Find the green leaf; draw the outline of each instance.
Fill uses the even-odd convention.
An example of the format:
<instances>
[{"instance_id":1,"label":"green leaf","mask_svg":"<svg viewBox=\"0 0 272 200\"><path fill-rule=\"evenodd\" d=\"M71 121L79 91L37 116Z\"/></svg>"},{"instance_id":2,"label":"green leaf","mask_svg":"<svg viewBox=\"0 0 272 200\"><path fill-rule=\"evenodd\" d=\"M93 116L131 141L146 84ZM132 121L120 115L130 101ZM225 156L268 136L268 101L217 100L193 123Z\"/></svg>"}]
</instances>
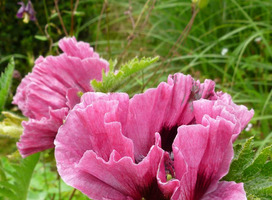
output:
<instances>
[{"instance_id":1,"label":"green leaf","mask_svg":"<svg viewBox=\"0 0 272 200\"><path fill-rule=\"evenodd\" d=\"M132 60L125 64L121 66L119 70L115 71L115 66L117 62L115 61L109 61L109 72L106 74L103 70L102 75L102 81L92 80L91 83L93 87L96 92L106 92L104 93L110 92L114 92L118 87L120 84L122 82L133 74L142 70L149 66L155 62L160 58L158 57L154 57L156 58L143 58L140 60L137 58L132 59Z\"/></svg>"},{"instance_id":2,"label":"green leaf","mask_svg":"<svg viewBox=\"0 0 272 200\"><path fill-rule=\"evenodd\" d=\"M263 149L257 154L253 151L254 147L253 142L253 138L249 138L243 145L239 144L235 146L236 155L230 167L229 173L224 178L224 180L229 181L242 182L244 183L244 187L249 199L255 200L260 199L265 200L272 199L272 160L271 162L272 154L272 146L269 146Z\"/></svg>"},{"instance_id":3,"label":"green leaf","mask_svg":"<svg viewBox=\"0 0 272 200\"><path fill-rule=\"evenodd\" d=\"M49 39L45 36L41 35L35 35L34 38L41 41L46 41Z\"/></svg>"},{"instance_id":4,"label":"green leaf","mask_svg":"<svg viewBox=\"0 0 272 200\"><path fill-rule=\"evenodd\" d=\"M18 200L26 200L27 198L28 190L34 169L39 159L40 155L39 153L38 153L21 160L20 164L12 164L5 158L1 158L1 163L6 163L6 167L2 164L0 165L0 169L2 173L7 180L2 181L2 179L1 178L0 185L0 197L7 197L7 199Z\"/></svg>"},{"instance_id":5,"label":"green leaf","mask_svg":"<svg viewBox=\"0 0 272 200\"><path fill-rule=\"evenodd\" d=\"M1 74L0 81L0 111L2 111L4 107L8 94L12 81L12 77L14 69L14 60L15 59L11 58L9 63L6 69L5 68L5 72Z\"/></svg>"},{"instance_id":6,"label":"green leaf","mask_svg":"<svg viewBox=\"0 0 272 200\"><path fill-rule=\"evenodd\" d=\"M21 117L10 112L3 111L2 113L5 118L4 119L1 123L0 121L0 135L6 136L14 138L19 138L23 131L23 129L22 124L21 126L22 121L27 120L26 118L22 117Z\"/></svg>"}]
</instances>

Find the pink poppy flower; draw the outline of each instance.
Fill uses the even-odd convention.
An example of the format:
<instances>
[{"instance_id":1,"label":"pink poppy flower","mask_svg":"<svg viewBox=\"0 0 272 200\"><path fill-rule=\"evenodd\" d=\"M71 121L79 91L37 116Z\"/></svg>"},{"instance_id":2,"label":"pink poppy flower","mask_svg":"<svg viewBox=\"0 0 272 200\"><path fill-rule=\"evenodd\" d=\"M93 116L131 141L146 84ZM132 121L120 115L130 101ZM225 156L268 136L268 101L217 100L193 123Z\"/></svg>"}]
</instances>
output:
<instances>
[{"instance_id":1,"label":"pink poppy flower","mask_svg":"<svg viewBox=\"0 0 272 200\"><path fill-rule=\"evenodd\" d=\"M25 116L29 118L29 121L23 123L24 131L17 145L22 156L25 157L36 152L55 147L54 146L53 142L58 129L62 124L64 119L68 112L76 103L80 102L80 98L78 94L93 90L90 84L90 80L94 79L101 80L102 76L102 70L108 71L108 64L105 60L101 59L97 53L95 53L88 43L81 42L77 42L75 38L65 38L59 41L59 47L65 52L58 56L49 56L45 58L41 56L35 61L35 65L32 72L27 75L22 81L18 88L13 100L13 103L18 105L19 108Z\"/></svg>"},{"instance_id":2,"label":"pink poppy flower","mask_svg":"<svg viewBox=\"0 0 272 200\"><path fill-rule=\"evenodd\" d=\"M76 105L69 113L64 124L59 130L55 142L55 156L57 163L58 172L66 183L78 189L93 199L156 199L160 200L167 199L183 199L187 200L196 199L246 199L243 184L237 184L233 182L218 182L228 171L231 160L233 156L232 142L252 116L254 111L248 111L246 107L236 105L224 94L214 92L214 82L207 80L202 84L188 76L176 74L169 77L167 83L161 83L156 89L149 89L142 94L138 94L129 100L128 94L120 93L107 94L97 93L85 93L81 99L81 103ZM212 105L208 111L206 106L201 107L202 103ZM171 181L166 179L172 177Z\"/></svg>"}]
</instances>

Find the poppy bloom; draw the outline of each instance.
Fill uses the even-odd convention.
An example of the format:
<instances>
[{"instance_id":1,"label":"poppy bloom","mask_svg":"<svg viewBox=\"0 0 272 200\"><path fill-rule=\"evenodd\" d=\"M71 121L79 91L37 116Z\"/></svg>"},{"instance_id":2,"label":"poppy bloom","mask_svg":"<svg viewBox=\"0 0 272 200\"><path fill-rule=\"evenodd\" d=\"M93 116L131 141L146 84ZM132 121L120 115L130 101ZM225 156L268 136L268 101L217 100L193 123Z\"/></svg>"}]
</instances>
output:
<instances>
[{"instance_id":1,"label":"poppy bloom","mask_svg":"<svg viewBox=\"0 0 272 200\"><path fill-rule=\"evenodd\" d=\"M21 6L18 11L16 15L19 18L23 18L23 22L27 23L30 21L28 20L35 21L36 21L35 13L36 15L36 13L34 9L30 0L29 0L26 6L24 3L25 2L18 2L19 6L20 4Z\"/></svg>"},{"instance_id":2,"label":"poppy bloom","mask_svg":"<svg viewBox=\"0 0 272 200\"><path fill-rule=\"evenodd\" d=\"M58 129L68 112L74 105L80 101L80 94L86 92L93 91L89 81L93 79L102 80L102 70L108 71L108 62L100 58L87 43L77 42L75 38L65 38L59 41L59 46L63 51L62 55L56 56L40 57L35 61L35 65L31 73L26 76L18 87L16 94L13 99L13 103L18 105L19 108L25 116L29 118L29 121L22 123L24 130L17 145L20 152L23 157L49 148L53 148L54 146L53 142Z\"/></svg>"},{"instance_id":3,"label":"poppy bloom","mask_svg":"<svg viewBox=\"0 0 272 200\"><path fill-rule=\"evenodd\" d=\"M214 92L214 82L207 80L201 84L193 79L188 75L176 74L168 77L168 83L162 82L157 88L149 89L142 94L138 94L129 100L128 94L122 93L103 94L99 93L85 93L81 98L81 103L76 105L69 113L64 124L60 128L55 140L55 156L59 174L66 183L78 189L93 199L156 199L160 200L173 199L195 200L200 199L246 199L245 192L241 183L219 181L228 171L233 154L232 143L251 118L254 110L248 111L246 107L235 105L231 100L230 95Z\"/></svg>"}]
</instances>

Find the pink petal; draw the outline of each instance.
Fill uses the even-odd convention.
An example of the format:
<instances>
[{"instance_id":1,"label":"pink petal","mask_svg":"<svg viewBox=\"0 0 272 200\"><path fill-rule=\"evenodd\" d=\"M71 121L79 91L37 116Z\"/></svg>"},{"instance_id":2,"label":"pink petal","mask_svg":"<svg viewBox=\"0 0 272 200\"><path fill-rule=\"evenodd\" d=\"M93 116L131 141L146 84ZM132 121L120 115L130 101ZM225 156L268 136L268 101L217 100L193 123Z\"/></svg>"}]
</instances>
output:
<instances>
[{"instance_id":1,"label":"pink petal","mask_svg":"<svg viewBox=\"0 0 272 200\"><path fill-rule=\"evenodd\" d=\"M188 114L192 111L186 111L187 117L184 118L184 111L190 98L193 81L192 77L179 74L175 74L173 78L169 76L168 83L162 83L155 89L148 89L145 93L136 95L130 100L128 120L124 129L124 134L133 140L135 147L135 154L136 158L145 156L149 150L154 140L155 134L157 132L161 133L162 141L162 148L167 151L171 149L171 144L174 138L175 138L177 126L188 123L193 119L193 115Z\"/></svg>"},{"instance_id":2,"label":"pink petal","mask_svg":"<svg viewBox=\"0 0 272 200\"><path fill-rule=\"evenodd\" d=\"M147 199L156 199L163 195L159 189L157 185L156 175L158 166L162 156L164 152L157 146L152 146L150 151L148 154L139 164L135 164L133 160L128 157L124 157L120 159L120 155L115 151L112 152L111 156L109 161L107 162L97 156L97 154L93 151L86 151L84 155L80 161L77 167L78 169L94 176L123 194L131 197L134 199L141 199L143 196ZM95 196L90 195L89 198L95 198ZM152 191L153 188L157 191ZM85 191L88 191L87 187ZM101 191L102 194L105 191Z\"/></svg>"},{"instance_id":3,"label":"pink petal","mask_svg":"<svg viewBox=\"0 0 272 200\"><path fill-rule=\"evenodd\" d=\"M87 150L91 149L97 152L97 154L105 160L108 160L110 155L113 150L115 150L123 156L128 156L134 159L133 150L133 145L131 140L124 137L121 132L121 124L117 120L117 116L115 115L115 111L118 107L118 101L101 101L103 100L95 102L89 106L84 109L77 109L70 113L63 127L59 131L59 135L60 135L56 141L63 145L64 144L69 144L70 149L74 144L74 148L80 150L82 154ZM77 141L82 141L82 143L78 143ZM76 131L72 132L71 129ZM82 134L78 134L79 131Z\"/></svg>"},{"instance_id":4,"label":"pink petal","mask_svg":"<svg viewBox=\"0 0 272 200\"><path fill-rule=\"evenodd\" d=\"M63 120L64 118L67 114L68 110L67 108L62 108L64 109L55 110L51 110L50 113L50 117L48 118L41 118L40 120L30 119L29 121L25 122L22 123L23 127L24 127L24 131L20 138L19 142L17 144L18 149L22 157L26 157L34 153L42 151L54 147L53 141L54 141L56 133L59 127L63 124Z\"/></svg>"},{"instance_id":5,"label":"pink petal","mask_svg":"<svg viewBox=\"0 0 272 200\"><path fill-rule=\"evenodd\" d=\"M66 105L70 108L68 109L72 109L76 104L80 103L80 93L82 92L75 88L71 88L67 90L66 98L67 100Z\"/></svg>"},{"instance_id":6,"label":"pink petal","mask_svg":"<svg viewBox=\"0 0 272 200\"><path fill-rule=\"evenodd\" d=\"M23 114L31 119L30 125L26 125L26 129L31 126L33 130L25 130L23 136L24 138L28 138L33 135L35 130L37 131L41 128L36 126L48 126L48 123L54 124L53 120L56 118L50 116L50 110L58 112L59 109L71 109L75 104L80 102L79 96L76 96L78 92L84 92L93 91L90 82L93 79L102 80L102 70L108 71L108 63L104 60L99 58L98 54L94 53L92 48L86 43L76 41L75 38L66 38L60 41L60 46L64 49L64 53L58 56L49 56L45 58L40 57L35 61L35 65L32 72L27 75L17 89L16 95L14 97L13 103L18 105L19 109L21 109ZM18 145L27 149L27 145L29 145L28 155L33 147L23 138ZM43 131L35 133L36 137L40 138L49 136ZM46 148L42 141L40 141L41 149ZM48 148L53 147L53 143L47 145ZM55 124L60 125L57 117ZM55 127L55 136L58 129ZM61 120L63 120L65 116L62 116ZM74 54L70 52L74 50ZM25 140L27 144L23 144ZM39 145L38 141L35 145ZM28 137L27 134L31 134Z\"/></svg>"},{"instance_id":7,"label":"pink petal","mask_svg":"<svg viewBox=\"0 0 272 200\"><path fill-rule=\"evenodd\" d=\"M114 188L116 196L110 199L121 199L127 196L135 197L140 197L140 195L149 195L149 187L156 186L158 190L156 177L157 167L162 158L163 152L158 146L161 142L158 134L156 141L156 146L153 146L147 156L138 164L134 164L134 149L132 141L122 135L122 129L121 124L118 120L119 114L122 109L122 102L126 103L128 99L127 95L121 94L108 95L99 93L97 100L94 93L86 93L83 97L82 103L75 106L68 116L64 125L60 128L55 141L56 148L55 155L59 172L65 182L70 185L79 189L91 198L99 199L108 198ZM106 188L97 192L92 189L101 187ZM89 105L84 105L88 101L93 102ZM85 181L91 184L84 184ZM121 193L123 196L117 195Z\"/></svg>"},{"instance_id":8,"label":"pink petal","mask_svg":"<svg viewBox=\"0 0 272 200\"><path fill-rule=\"evenodd\" d=\"M203 200L245 200L247 199L246 194L244 190L243 185L242 183L228 182L223 181L219 183L217 189L214 191L210 193L205 195L202 199Z\"/></svg>"},{"instance_id":9,"label":"pink petal","mask_svg":"<svg viewBox=\"0 0 272 200\"><path fill-rule=\"evenodd\" d=\"M254 111L252 110L249 111L245 106L241 105L239 106L233 103L230 96L227 94L222 94L216 98L219 98L215 101L211 101L202 99L194 102L193 104L195 117L196 119L196 123L201 123L202 119L204 116L206 114L213 118L220 116L231 122L235 125L235 129L233 137L233 141L235 140L242 130L250 120L253 117Z\"/></svg>"},{"instance_id":10,"label":"pink petal","mask_svg":"<svg viewBox=\"0 0 272 200\"><path fill-rule=\"evenodd\" d=\"M203 125L199 125L181 126L178 130L178 134L173 144L174 161L175 165L176 178L181 181L180 187L173 196L173 199L184 199L199 198L207 192L213 189L217 183L228 171L231 160L233 155L233 151L231 143L231 139L234 127L233 124L220 117L213 119L205 115L202 122Z\"/></svg>"},{"instance_id":11,"label":"pink petal","mask_svg":"<svg viewBox=\"0 0 272 200\"><path fill-rule=\"evenodd\" d=\"M74 36L71 38L64 38L59 41L59 46L62 50L64 52L69 56L76 57L82 59L94 57L95 58L99 58L99 55L93 51L93 47L92 49L89 44L84 42L77 42Z\"/></svg>"},{"instance_id":12,"label":"pink petal","mask_svg":"<svg viewBox=\"0 0 272 200\"><path fill-rule=\"evenodd\" d=\"M214 82L206 80L204 84L200 84L199 81L194 81L191 76L188 76L178 73L172 76L169 76L168 83L162 83L156 88L147 90L145 93L136 95L130 100L128 119L124 129L124 134L133 140L135 147L135 154L136 158L141 157L146 155L154 140L154 133L158 131L161 135L162 141L162 148L165 150L170 152L172 147L172 143L176 135L178 126L191 123L193 121L194 117L192 106L193 101L200 98L213 97L214 95Z\"/></svg>"}]
</instances>

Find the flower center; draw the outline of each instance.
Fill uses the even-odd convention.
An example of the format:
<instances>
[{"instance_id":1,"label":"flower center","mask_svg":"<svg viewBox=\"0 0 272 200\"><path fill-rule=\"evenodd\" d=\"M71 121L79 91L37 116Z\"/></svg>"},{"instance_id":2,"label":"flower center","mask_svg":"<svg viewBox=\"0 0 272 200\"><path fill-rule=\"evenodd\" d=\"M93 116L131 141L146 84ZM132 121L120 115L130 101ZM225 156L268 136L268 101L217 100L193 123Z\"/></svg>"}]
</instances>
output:
<instances>
[{"instance_id":1,"label":"flower center","mask_svg":"<svg viewBox=\"0 0 272 200\"><path fill-rule=\"evenodd\" d=\"M28 23L30 19L30 17L28 13L26 12L24 12L23 15L23 21L24 23Z\"/></svg>"},{"instance_id":2,"label":"flower center","mask_svg":"<svg viewBox=\"0 0 272 200\"><path fill-rule=\"evenodd\" d=\"M164 196L160 189L159 188L156 178L155 180L154 178L150 185L147 187L141 192L142 196L142 200L169 200L169 198Z\"/></svg>"},{"instance_id":3,"label":"flower center","mask_svg":"<svg viewBox=\"0 0 272 200\"><path fill-rule=\"evenodd\" d=\"M161 141L162 149L170 153L172 152L172 145L175 138L177 134L178 125L176 125L171 127L167 126L163 126L161 130L159 132L161 137Z\"/></svg>"}]
</instances>

